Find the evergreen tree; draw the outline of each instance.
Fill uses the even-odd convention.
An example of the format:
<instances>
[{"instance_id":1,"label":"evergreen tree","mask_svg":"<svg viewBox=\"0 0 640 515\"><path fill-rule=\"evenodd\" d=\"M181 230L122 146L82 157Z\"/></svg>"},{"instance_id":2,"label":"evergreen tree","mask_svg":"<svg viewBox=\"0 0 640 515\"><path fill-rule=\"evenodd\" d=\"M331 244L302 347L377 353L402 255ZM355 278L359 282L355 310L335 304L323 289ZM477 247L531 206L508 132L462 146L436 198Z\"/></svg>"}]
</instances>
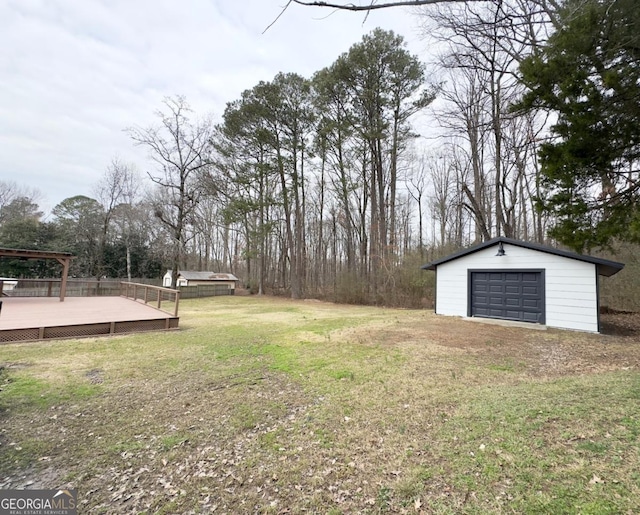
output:
<instances>
[{"instance_id":1,"label":"evergreen tree","mask_svg":"<svg viewBox=\"0 0 640 515\"><path fill-rule=\"evenodd\" d=\"M541 146L540 158L546 195L539 199L539 207L555 216L557 222L549 234L578 252L608 245L616 238L631 241L640 241L640 173L639 168L640 146L640 11L635 0L567 0L558 13L559 27L539 54L531 56L521 64L522 79L529 89L519 107L527 109L543 109L556 114L557 120L551 128L552 138Z\"/></svg>"}]
</instances>

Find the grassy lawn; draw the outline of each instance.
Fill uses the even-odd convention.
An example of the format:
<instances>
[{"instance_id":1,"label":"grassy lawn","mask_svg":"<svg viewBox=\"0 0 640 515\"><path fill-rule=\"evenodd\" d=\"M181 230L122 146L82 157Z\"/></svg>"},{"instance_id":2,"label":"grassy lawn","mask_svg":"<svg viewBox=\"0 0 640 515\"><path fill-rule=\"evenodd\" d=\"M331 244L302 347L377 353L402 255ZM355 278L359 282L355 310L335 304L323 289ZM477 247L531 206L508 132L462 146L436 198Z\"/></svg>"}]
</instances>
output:
<instances>
[{"instance_id":1,"label":"grassy lawn","mask_svg":"<svg viewBox=\"0 0 640 515\"><path fill-rule=\"evenodd\" d=\"M638 513L640 506L640 343L634 338L500 327L435 316L430 312L360 307L256 297L221 297L181 302L181 331L102 338L3 345L0 353L0 488L78 488L81 513L578 513Z\"/></svg>"}]
</instances>

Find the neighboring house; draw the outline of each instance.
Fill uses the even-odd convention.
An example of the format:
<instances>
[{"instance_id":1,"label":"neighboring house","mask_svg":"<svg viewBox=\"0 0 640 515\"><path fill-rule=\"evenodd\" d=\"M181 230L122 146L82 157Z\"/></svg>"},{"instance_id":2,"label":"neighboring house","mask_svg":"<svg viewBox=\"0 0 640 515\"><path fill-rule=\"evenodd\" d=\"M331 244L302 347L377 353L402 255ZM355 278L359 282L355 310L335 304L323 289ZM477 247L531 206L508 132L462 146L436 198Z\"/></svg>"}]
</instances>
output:
<instances>
[{"instance_id":1,"label":"neighboring house","mask_svg":"<svg viewBox=\"0 0 640 515\"><path fill-rule=\"evenodd\" d=\"M7 291L11 291L17 286L18 282L16 279L12 278L0 277L0 294L2 294Z\"/></svg>"},{"instance_id":2,"label":"neighboring house","mask_svg":"<svg viewBox=\"0 0 640 515\"><path fill-rule=\"evenodd\" d=\"M188 271L179 271L176 286L218 285L227 286L230 290L234 291L239 280L237 277L232 274L226 273L217 273L206 271L202 272ZM163 278L163 286L167 287L171 286L172 273L169 269Z\"/></svg>"},{"instance_id":3,"label":"neighboring house","mask_svg":"<svg viewBox=\"0 0 640 515\"><path fill-rule=\"evenodd\" d=\"M612 276L623 268L624 264L604 259L563 251L552 247L499 237L422 266L426 270L434 270L436 274L435 313L445 315L493 318L535 323L558 328L596 332L600 331L599 294L599 276Z\"/></svg>"}]
</instances>

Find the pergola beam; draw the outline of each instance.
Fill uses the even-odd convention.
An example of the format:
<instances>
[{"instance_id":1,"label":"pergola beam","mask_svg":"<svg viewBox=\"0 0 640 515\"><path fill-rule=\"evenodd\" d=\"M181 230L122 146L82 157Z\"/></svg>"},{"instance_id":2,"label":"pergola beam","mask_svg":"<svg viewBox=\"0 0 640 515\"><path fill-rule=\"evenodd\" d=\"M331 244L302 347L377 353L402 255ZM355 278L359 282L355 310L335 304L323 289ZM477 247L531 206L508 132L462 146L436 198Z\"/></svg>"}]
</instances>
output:
<instances>
[{"instance_id":1,"label":"pergola beam","mask_svg":"<svg viewBox=\"0 0 640 515\"><path fill-rule=\"evenodd\" d=\"M33 250L0 248L0 258L27 259L54 259L62 264L63 268L60 291L60 300L62 303L65 299L68 275L71 260L75 258L71 253Z\"/></svg>"}]
</instances>

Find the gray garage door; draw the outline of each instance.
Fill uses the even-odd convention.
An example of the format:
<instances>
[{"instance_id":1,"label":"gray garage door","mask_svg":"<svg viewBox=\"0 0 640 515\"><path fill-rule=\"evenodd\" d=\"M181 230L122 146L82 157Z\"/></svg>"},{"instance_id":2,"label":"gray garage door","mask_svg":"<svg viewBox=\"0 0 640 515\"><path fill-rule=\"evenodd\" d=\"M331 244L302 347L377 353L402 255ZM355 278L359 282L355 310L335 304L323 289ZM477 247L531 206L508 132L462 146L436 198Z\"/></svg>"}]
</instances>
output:
<instances>
[{"instance_id":1,"label":"gray garage door","mask_svg":"<svg viewBox=\"0 0 640 515\"><path fill-rule=\"evenodd\" d=\"M470 316L497 318L545 324L544 285L543 271L475 271L470 273L470 290L471 294L469 306Z\"/></svg>"}]
</instances>

